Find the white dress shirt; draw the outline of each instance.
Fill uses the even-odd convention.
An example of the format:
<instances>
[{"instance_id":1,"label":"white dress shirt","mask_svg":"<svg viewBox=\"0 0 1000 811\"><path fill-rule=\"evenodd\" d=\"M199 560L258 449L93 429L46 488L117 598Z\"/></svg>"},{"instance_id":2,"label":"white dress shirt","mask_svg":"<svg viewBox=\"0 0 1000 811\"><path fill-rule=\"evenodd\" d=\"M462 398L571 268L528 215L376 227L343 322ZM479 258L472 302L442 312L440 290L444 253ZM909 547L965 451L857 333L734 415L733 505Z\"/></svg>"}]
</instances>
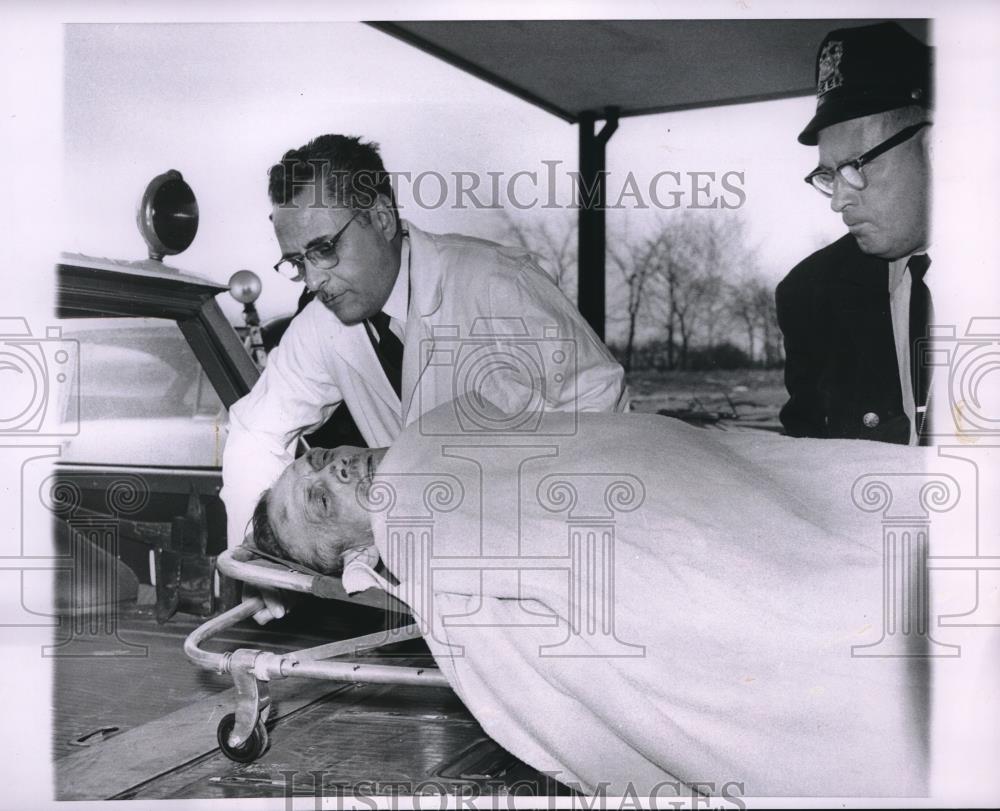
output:
<instances>
[{"instance_id":1,"label":"white dress shirt","mask_svg":"<svg viewBox=\"0 0 1000 811\"><path fill-rule=\"evenodd\" d=\"M404 229L401 250L400 269L393 287L387 300L381 311L390 317L389 328L401 341L405 340L405 333L409 300L410 282L410 253L408 232ZM369 332L375 342L379 342L379 337L376 331L369 328Z\"/></svg>"}]
</instances>

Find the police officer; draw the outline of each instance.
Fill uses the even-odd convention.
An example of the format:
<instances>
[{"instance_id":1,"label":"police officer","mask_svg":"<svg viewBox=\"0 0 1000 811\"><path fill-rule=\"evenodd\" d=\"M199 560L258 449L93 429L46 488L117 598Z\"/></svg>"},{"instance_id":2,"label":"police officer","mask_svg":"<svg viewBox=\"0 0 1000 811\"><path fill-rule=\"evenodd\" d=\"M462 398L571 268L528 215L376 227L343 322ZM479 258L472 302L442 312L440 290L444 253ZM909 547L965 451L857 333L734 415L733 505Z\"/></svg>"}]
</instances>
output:
<instances>
[{"instance_id":1,"label":"police officer","mask_svg":"<svg viewBox=\"0 0 1000 811\"><path fill-rule=\"evenodd\" d=\"M868 439L916 445L925 437L929 375L923 364L931 314L929 236L931 49L892 22L831 31L820 45L816 64L817 112L799 136L799 143L819 146L818 166L804 179L829 199L832 210L841 215L849 233L799 263L777 287L776 298L778 319L785 338L786 360L785 381L790 397L780 413L784 429L792 436Z\"/></svg>"}]
</instances>

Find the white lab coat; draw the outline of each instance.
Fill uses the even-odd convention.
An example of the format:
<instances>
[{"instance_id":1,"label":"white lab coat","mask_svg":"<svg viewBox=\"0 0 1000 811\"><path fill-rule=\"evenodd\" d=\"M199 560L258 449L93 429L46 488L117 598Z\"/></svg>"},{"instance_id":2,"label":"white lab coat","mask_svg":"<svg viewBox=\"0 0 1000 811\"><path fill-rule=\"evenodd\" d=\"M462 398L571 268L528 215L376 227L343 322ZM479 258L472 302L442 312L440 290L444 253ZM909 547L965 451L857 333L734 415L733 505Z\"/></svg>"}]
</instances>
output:
<instances>
[{"instance_id":1,"label":"white lab coat","mask_svg":"<svg viewBox=\"0 0 1000 811\"><path fill-rule=\"evenodd\" d=\"M403 429L431 409L469 391L477 391L508 413L563 411L624 411L627 405L624 372L570 302L526 251L460 235L433 235L408 225L410 244L410 301L405 330L401 400L397 397L379 363L363 324L347 326L315 299L292 322L252 391L232 406L223 463L222 499L227 507L229 548L242 543L257 499L293 459L297 438L323 424L341 401L345 401L369 447L389 447ZM474 413L471 421L457 422L458 430L478 430ZM523 431L544 430L544 423L526 419Z\"/></svg>"}]
</instances>

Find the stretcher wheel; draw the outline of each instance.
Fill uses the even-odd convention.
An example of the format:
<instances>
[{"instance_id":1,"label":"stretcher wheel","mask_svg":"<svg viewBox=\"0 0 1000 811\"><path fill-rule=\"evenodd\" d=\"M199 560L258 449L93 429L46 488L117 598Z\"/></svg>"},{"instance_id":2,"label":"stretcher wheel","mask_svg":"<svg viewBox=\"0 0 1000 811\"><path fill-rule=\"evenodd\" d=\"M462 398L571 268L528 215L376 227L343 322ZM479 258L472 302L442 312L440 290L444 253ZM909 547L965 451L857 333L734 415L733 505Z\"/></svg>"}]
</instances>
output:
<instances>
[{"instance_id":1,"label":"stretcher wheel","mask_svg":"<svg viewBox=\"0 0 1000 811\"><path fill-rule=\"evenodd\" d=\"M222 751L230 760L241 763L251 763L261 756L268 747L269 739L267 730L262 719L258 719L249 738L241 746L231 746L228 742L229 736L235 725L235 713L230 713L222 718L217 729L217 740Z\"/></svg>"}]
</instances>

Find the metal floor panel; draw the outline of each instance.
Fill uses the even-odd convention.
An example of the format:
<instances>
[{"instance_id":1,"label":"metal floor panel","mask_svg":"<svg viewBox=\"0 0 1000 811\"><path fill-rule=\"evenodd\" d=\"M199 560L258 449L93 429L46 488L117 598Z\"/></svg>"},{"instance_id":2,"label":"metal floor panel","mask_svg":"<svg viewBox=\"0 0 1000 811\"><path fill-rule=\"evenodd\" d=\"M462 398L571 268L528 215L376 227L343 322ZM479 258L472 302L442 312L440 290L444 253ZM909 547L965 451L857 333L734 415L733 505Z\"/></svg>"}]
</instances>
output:
<instances>
[{"instance_id":1,"label":"metal floor panel","mask_svg":"<svg viewBox=\"0 0 1000 811\"><path fill-rule=\"evenodd\" d=\"M525 766L492 742L450 689L383 685L347 685L331 683L314 702L281 717L271 726L271 746L255 764L234 764L217 750L191 760L189 756L136 784L119 780L118 798L197 798L315 796L315 773L324 795L401 795L442 792L464 797L511 793L541 797L566 792L566 788ZM107 725L128 731L155 752L163 741L142 739L143 726L232 687L232 680L192 666L181 650L184 639L202 620L179 615L163 626L156 624L150 608L122 608L116 620L121 641L147 647L144 657L97 655L55 659L53 758L83 751L69 742ZM207 646L220 651L246 647L277 651L297 650L378 630L397 618L381 612L327 601L311 601L301 605L284 620L261 627L250 621L230 630ZM430 665L433 661L422 641L415 640L351 659L386 664ZM106 638L74 639L75 653L106 653L110 642ZM116 770L119 761L103 756L107 769ZM291 687L305 680L289 679L274 686ZM98 734L90 748L96 755L102 745ZM103 780L95 778L97 800Z\"/></svg>"},{"instance_id":2,"label":"metal floor panel","mask_svg":"<svg viewBox=\"0 0 1000 811\"><path fill-rule=\"evenodd\" d=\"M526 766L490 740L454 694L450 690L393 686L359 685L330 696L278 722L270 731L271 748L254 764L235 764L217 752L115 799L206 799L305 796L407 796L415 793L484 796L512 793L522 796L546 796L569 793L565 787Z\"/></svg>"},{"instance_id":3,"label":"metal floor panel","mask_svg":"<svg viewBox=\"0 0 1000 811\"><path fill-rule=\"evenodd\" d=\"M107 655L107 651L121 644L107 635L77 636L73 639L73 656L55 656L54 665L52 748L54 760L81 748L71 743L102 728L116 727L120 733L163 716L182 707L232 687L232 678L215 674L192 665L182 651L184 638L203 621L198 618L179 614L162 626L155 622L151 607L121 607L116 617L118 641L147 648L144 655L128 656ZM331 610L328 601L301 604L287 619L261 627L251 622L235 628L208 644L209 649L223 650L249 647L278 652L300 649L380 629L385 617L379 612L347 606L347 611ZM61 641L58 630L54 645Z\"/></svg>"}]
</instances>

